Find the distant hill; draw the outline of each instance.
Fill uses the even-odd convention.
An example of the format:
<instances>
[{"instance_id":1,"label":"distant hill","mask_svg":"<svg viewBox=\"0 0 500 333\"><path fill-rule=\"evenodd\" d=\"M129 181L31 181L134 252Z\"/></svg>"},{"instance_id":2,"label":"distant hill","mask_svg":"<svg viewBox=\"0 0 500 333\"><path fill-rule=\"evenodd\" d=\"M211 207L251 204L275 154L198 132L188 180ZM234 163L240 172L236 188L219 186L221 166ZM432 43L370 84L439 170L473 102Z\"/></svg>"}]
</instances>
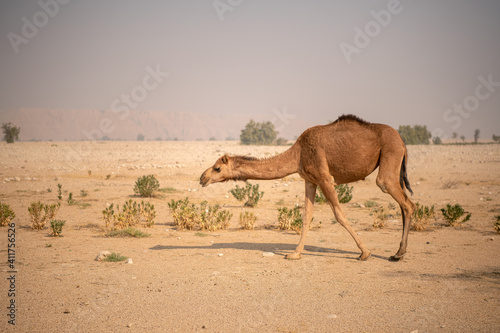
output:
<instances>
[{"instance_id":1,"label":"distant hill","mask_svg":"<svg viewBox=\"0 0 500 333\"><path fill-rule=\"evenodd\" d=\"M62 110L40 109L19 109L9 111L0 111L0 123L11 122L20 127L21 131L19 139L23 141L37 140L46 141L66 141L95 140L105 138L112 140L136 140L139 134L143 134L146 140L208 140L212 138L223 140L230 138L238 140L242 129L251 118L257 121L273 121L280 132L278 136L293 139L309 126L295 118L284 126L277 117L261 115L225 115L199 114L183 112L145 111L131 111L127 114L121 114L108 110Z\"/></svg>"}]
</instances>

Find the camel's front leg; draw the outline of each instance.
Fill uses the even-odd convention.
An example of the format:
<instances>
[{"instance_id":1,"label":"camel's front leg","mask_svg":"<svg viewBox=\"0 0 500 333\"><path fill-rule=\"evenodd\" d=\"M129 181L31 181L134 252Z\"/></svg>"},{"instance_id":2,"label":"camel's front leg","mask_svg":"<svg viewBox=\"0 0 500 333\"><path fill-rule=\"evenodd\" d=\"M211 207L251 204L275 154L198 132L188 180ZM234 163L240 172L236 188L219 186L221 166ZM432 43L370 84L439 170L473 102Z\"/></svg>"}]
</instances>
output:
<instances>
[{"instance_id":1,"label":"camel's front leg","mask_svg":"<svg viewBox=\"0 0 500 333\"><path fill-rule=\"evenodd\" d=\"M285 259L301 259L301 254L304 248L307 233L309 229L311 220L312 220L313 208L315 197L317 185L307 180L305 182L305 201L303 217L303 222L300 240L298 245L293 253L286 255Z\"/></svg>"}]
</instances>

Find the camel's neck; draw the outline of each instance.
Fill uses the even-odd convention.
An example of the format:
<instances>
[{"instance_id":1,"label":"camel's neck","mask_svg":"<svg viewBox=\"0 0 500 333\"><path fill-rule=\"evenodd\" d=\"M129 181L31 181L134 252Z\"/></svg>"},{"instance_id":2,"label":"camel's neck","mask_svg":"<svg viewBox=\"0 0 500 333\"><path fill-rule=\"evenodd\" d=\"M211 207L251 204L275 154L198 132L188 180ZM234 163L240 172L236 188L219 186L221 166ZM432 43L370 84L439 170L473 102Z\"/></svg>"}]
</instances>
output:
<instances>
[{"instance_id":1,"label":"camel's neck","mask_svg":"<svg viewBox=\"0 0 500 333\"><path fill-rule=\"evenodd\" d=\"M278 155L269 158L259 159L250 159L243 157L234 157L235 170L233 179L245 180L249 179L260 180L278 179L294 173L298 172L300 157L300 152L297 145L293 145L290 149Z\"/></svg>"}]
</instances>

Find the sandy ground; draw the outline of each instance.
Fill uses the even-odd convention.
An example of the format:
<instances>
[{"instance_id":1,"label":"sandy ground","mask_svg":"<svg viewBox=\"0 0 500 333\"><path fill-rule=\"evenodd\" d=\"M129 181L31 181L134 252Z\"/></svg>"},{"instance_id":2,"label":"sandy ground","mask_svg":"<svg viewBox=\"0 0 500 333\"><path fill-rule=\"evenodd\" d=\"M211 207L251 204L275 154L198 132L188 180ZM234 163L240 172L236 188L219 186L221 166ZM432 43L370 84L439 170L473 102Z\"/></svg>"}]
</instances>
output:
<instances>
[{"instance_id":1,"label":"sandy ground","mask_svg":"<svg viewBox=\"0 0 500 333\"><path fill-rule=\"evenodd\" d=\"M500 237L493 229L494 216L500 214L500 145L456 146L409 146L409 177L415 194L411 200L438 208L457 202L473 214L471 220L462 228L446 227L439 211L437 220L425 232L410 232L408 253L402 262L389 262L388 257L397 251L401 235L401 221L391 217L384 229L373 229L370 208L359 206L369 200L386 206L393 200L375 185L375 174L354 185L353 201L342 206L349 220L373 254L367 262L356 261L359 252L353 240L338 223L332 223L332 213L327 205L315 205L314 230L310 231L302 261L287 261L283 256L292 252L300 237L294 232L268 228L277 224L277 207L303 204L304 182L296 175L277 181L255 181L265 193L258 207L251 209L258 217L257 230L244 231L239 228L239 213L245 209L228 191L236 185L232 182L201 188L198 183L199 175L225 152L263 157L281 152L287 147L243 147L234 142L107 142L99 143L67 142L21 143L10 144L0 143L0 201L11 205L15 212L15 297L8 297L10 269L7 262L7 227L0 228L0 278L1 310L0 331L37 332L414 332L500 332ZM101 213L108 203L122 204L130 198L140 201L133 193L135 179L145 174L154 174L162 185L176 190L148 200L155 205L158 215L148 238L105 238ZM195 204L207 199L210 204L220 203L233 213L229 230L214 232L176 231L167 202L187 197ZM57 203L57 184L62 184L64 200L56 218L66 220L62 238L51 237L48 230L31 231L28 206L34 201ZM133 258L133 264L100 262L93 260L102 249ZM16 300L15 326L8 324L10 299ZM70 191L77 201L88 205L68 205L66 201ZM273 252L275 256L265 257L263 252ZM81 189L89 194L82 198Z\"/></svg>"}]
</instances>

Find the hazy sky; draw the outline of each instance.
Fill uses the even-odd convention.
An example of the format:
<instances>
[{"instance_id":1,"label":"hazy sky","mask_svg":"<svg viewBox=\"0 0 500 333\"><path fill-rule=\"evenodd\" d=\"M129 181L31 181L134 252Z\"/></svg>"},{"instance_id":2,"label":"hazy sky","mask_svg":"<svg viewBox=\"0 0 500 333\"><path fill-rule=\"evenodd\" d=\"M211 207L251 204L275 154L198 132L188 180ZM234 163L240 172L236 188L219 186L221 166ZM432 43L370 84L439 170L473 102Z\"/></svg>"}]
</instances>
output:
<instances>
[{"instance_id":1,"label":"hazy sky","mask_svg":"<svg viewBox=\"0 0 500 333\"><path fill-rule=\"evenodd\" d=\"M472 137L474 129L480 128L482 138L500 133L500 1L434 1L416 0L386 1L205 0L201 1L71 0L0 1L0 113L19 108L145 110L178 111L201 113L222 113L269 114L269 119L277 118L276 109L289 121L303 120L318 124L333 120L343 113L354 113L370 121L387 123L395 127L407 124L425 124L434 134L450 136L452 132Z\"/></svg>"}]
</instances>

